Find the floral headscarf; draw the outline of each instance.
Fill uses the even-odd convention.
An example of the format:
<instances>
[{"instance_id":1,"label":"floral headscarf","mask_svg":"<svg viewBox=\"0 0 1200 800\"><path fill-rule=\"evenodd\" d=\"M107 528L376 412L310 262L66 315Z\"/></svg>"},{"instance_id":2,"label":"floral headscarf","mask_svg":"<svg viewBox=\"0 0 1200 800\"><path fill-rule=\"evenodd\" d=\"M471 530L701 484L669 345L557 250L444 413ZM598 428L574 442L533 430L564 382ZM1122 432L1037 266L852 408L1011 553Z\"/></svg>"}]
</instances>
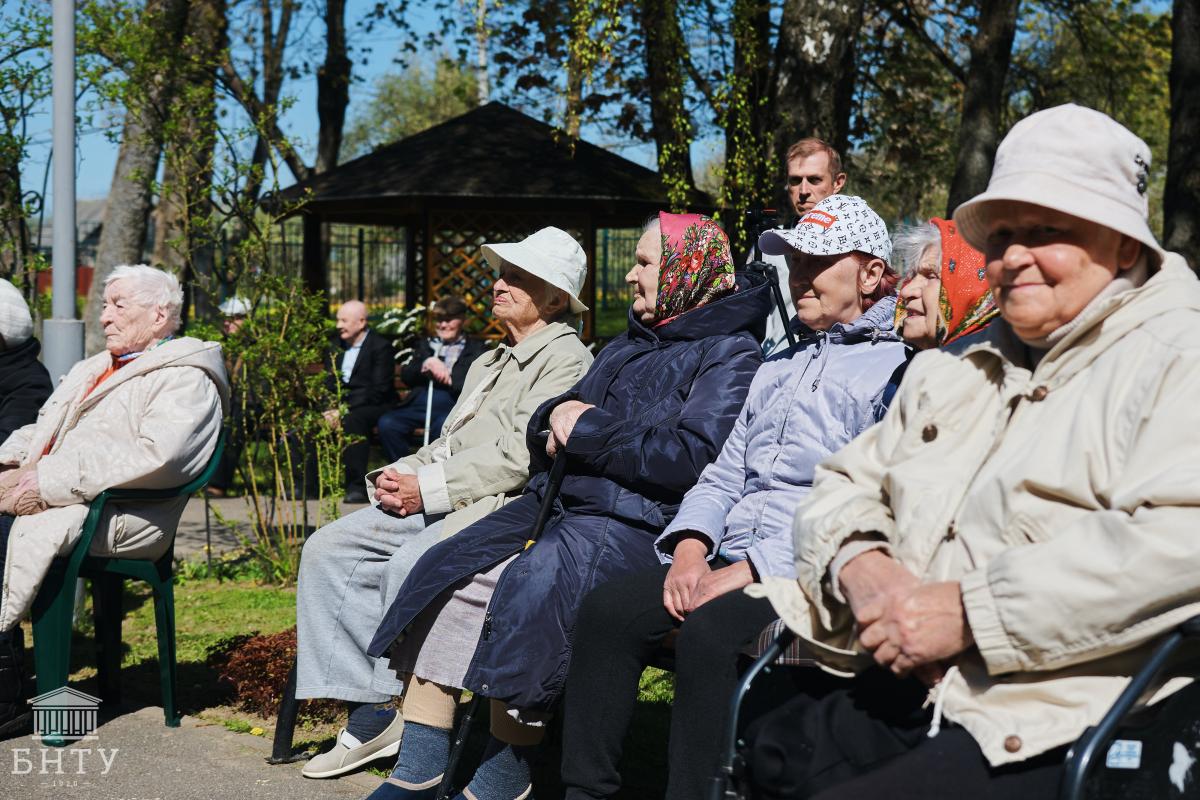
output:
<instances>
[{"instance_id":1,"label":"floral headscarf","mask_svg":"<svg viewBox=\"0 0 1200 800\"><path fill-rule=\"evenodd\" d=\"M662 212L659 216L662 247L658 290L655 311L655 327L663 325L684 313L704 305L736 289L734 266L727 236L718 224L710 218L696 214L673 214Z\"/></svg>"},{"instance_id":2,"label":"floral headscarf","mask_svg":"<svg viewBox=\"0 0 1200 800\"><path fill-rule=\"evenodd\" d=\"M943 346L982 329L996 317L998 312L994 299L985 277L985 259L982 253L972 248L958 232L954 222L934 217L930 222L937 227L941 235L941 258L937 332L938 346ZM896 330L902 326L906 311L903 300L898 300L896 310Z\"/></svg>"}]
</instances>

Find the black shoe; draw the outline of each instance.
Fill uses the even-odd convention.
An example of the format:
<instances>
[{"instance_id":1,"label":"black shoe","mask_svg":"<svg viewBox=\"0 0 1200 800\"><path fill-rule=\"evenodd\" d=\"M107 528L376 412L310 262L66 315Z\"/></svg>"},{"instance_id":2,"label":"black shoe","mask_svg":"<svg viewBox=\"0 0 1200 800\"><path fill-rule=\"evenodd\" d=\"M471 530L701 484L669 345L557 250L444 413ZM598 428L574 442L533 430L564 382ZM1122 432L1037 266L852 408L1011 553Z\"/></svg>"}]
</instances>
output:
<instances>
[{"instance_id":1,"label":"black shoe","mask_svg":"<svg viewBox=\"0 0 1200 800\"><path fill-rule=\"evenodd\" d=\"M348 488L342 501L352 504L364 504L369 502L365 488L361 487Z\"/></svg>"}]
</instances>

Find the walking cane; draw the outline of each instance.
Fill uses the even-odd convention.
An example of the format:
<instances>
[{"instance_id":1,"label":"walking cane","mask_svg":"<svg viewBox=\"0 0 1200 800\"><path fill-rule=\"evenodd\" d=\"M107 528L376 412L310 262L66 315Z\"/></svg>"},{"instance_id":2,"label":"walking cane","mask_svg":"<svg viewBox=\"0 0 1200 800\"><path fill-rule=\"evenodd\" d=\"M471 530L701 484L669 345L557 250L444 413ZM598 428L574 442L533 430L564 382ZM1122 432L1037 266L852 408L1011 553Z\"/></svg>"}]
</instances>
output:
<instances>
[{"instance_id":1,"label":"walking cane","mask_svg":"<svg viewBox=\"0 0 1200 800\"><path fill-rule=\"evenodd\" d=\"M432 415L432 411L434 387L434 381L431 375L427 390L424 433L423 446L428 446L430 439L430 431ZM440 340L435 346L433 356L441 359L442 344Z\"/></svg>"},{"instance_id":2,"label":"walking cane","mask_svg":"<svg viewBox=\"0 0 1200 800\"><path fill-rule=\"evenodd\" d=\"M539 510L524 549L528 550L542 534L551 514L565 475L566 455L559 452L554 458L548 473L548 478ZM467 707L456 731L446 769L436 795L436 800L448 800L452 791L453 778L482 697L476 693ZM549 437L550 431L543 431L539 435Z\"/></svg>"}]
</instances>

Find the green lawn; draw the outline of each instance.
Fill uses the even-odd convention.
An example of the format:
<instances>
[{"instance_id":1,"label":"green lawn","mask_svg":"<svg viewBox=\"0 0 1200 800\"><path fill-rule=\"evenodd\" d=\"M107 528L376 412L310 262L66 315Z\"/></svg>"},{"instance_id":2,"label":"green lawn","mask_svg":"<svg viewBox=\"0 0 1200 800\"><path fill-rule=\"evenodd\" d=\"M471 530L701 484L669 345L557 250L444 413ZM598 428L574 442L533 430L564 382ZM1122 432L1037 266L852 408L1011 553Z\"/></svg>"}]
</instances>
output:
<instances>
[{"instance_id":1,"label":"green lawn","mask_svg":"<svg viewBox=\"0 0 1200 800\"><path fill-rule=\"evenodd\" d=\"M231 705L227 690L219 685L215 673L205 663L209 649L222 640L238 634L257 632L267 634L286 630L295 624L295 589L259 584L250 577L235 577L223 581L199 576L178 580L175 588L179 706L183 713L208 719L238 732L272 736L275 719L247 713ZM640 696L622 767L625 785L618 797L630 799L662 795L665 788L666 742L673 689L673 675L650 668L642 677ZM122 691L124 707L130 709L160 704L156 635L152 595L145 584L128 580L124 596ZM71 682L84 691L95 692L95 652L92 640L90 599L73 639ZM537 798L561 798L558 776L558 725L552 725L550 740L536 761ZM320 747L331 741L340 724L303 724L294 734L297 745ZM477 762L487 731L485 711L464 761L464 769ZM189 576L203 575L195 566L178 571ZM33 641L27 630L26 641Z\"/></svg>"}]
</instances>

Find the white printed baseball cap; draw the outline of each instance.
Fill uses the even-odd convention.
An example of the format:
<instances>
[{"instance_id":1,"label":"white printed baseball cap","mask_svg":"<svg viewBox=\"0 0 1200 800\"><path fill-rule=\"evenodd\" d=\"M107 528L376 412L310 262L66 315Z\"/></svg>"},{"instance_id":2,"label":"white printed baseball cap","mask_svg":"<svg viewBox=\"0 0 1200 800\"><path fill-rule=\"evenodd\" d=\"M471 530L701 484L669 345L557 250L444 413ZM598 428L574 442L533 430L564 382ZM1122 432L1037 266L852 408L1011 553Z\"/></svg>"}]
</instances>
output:
<instances>
[{"instance_id":1,"label":"white printed baseball cap","mask_svg":"<svg viewBox=\"0 0 1200 800\"><path fill-rule=\"evenodd\" d=\"M883 220L858 196L835 194L820 201L800 219L795 228L788 230L769 230L760 235L759 246L765 255L783 255L793 249L811 255L836 255L859 251L889 262L892 248L890 235Z\"/></svg>"}]
</instances>

